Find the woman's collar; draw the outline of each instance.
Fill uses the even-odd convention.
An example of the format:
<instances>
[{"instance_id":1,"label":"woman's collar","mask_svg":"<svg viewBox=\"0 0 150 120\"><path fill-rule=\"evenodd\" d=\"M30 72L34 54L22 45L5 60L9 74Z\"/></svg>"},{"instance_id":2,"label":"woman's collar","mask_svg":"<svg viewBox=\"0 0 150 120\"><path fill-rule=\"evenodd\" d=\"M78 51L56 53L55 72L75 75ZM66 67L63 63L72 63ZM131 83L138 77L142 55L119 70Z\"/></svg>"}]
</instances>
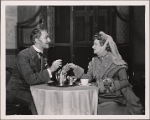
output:
<instances>
[{"instance_id":1,"label":"woman's collar","mask_svg":"<svg viewBox=\"0 0 150 120\"><path fill-rule=\"evenodd\" d=\"M108 52L107 51L102 55L98 55L99 60L100 59L103 59L107 57L108 56Z\"/></svg>"}]
</instances>

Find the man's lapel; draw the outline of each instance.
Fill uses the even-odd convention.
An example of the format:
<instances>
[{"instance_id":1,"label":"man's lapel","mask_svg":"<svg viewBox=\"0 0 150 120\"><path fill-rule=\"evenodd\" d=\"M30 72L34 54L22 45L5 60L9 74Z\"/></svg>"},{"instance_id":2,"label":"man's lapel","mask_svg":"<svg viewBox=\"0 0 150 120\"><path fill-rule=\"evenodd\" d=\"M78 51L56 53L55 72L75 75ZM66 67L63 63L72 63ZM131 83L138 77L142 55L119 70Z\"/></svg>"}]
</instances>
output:
<instances>
[{"instance_id":1,"label":"man's lapel","mask_svg":"<svg viewBox=\"0 0 150 120\"><path fill-rule=\"evenodd\" d=\"M42 70L41 69L40 60L38 57L37 53L33 47L32 45L30 48L30 53L32 61L33 59L32 65L33 63L34 69L36 69L38 71Z\"/></svg>"}]
</instances>

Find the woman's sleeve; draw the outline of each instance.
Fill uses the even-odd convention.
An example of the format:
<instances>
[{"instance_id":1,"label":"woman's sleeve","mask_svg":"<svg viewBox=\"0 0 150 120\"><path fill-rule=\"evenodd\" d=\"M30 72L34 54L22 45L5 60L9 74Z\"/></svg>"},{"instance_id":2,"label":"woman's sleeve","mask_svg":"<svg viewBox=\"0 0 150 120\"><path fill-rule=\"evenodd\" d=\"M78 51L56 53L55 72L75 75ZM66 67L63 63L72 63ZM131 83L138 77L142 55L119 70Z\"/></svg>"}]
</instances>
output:
<instances>
[{"instance_id":1,"label":"woman's sleeve","mask_svg":"<svg viewBox=\"0 0 150 120\"><path fill-rule=\"evenodd\" d=\"M93 77L92 76L93 71L92 73L93 66L92 68L92 62L89 62L88 69L88 70L87 74L84 73L84 69L78 66L77 65L77 69L76 67L73 72L74 72L75 76L78 78L87 78L91 81Z\"/></svg>"},{"instance_id":2,"label":"woman's sleeve","mask_svg":"<svg viewBox=\"0 0 150 120\"><path fill-rule=\"evenodd\" d=\"M120 69L118 72L118 80L116 80L114 81L115 89L116 90L118 90L125 87L129 85L128 77L125 69Z\"/></svg>"},{"instance_id":3,"label":"woman's sleeve","mask_svg":"<svg viewBox=\"0 0 150 120\"><path fill-rule=\"evenodd\" d=\"M79 66L77 66L73 71L75 76L78 78L81 78L84 73L84 69Z\"/></svg>"},{"instance_id":4,"label":"woman's sleeve","mask_svg":"<svg viewBox=\"0 0 150 120\"><path fill-rule=\"evenodd\" d=\"M91 59L93 60L90 62L89 62L87 74L86 75L91 82L93 78L93 64L92 63L94 62L91 62L95 59Z\"/></svg>"}]
</instances>

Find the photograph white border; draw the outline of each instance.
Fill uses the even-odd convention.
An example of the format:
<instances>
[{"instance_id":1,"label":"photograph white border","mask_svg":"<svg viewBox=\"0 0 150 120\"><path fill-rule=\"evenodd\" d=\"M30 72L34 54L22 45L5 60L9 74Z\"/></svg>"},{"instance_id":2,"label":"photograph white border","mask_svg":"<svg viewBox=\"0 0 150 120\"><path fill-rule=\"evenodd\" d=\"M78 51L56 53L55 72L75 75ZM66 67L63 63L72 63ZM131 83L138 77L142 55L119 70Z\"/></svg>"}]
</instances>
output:
<instances>
[{"instance_id":1,"label":"photograph white border","mask_svg":"<svg viewBox=\"0 0 150 120\"><path fill-rule=\"evenodd\" d=\"M0 69L1 73L1 119L149 119L149 1L66 1L60 0L62 1L1 1L1 71ZM98 5L102 6L103 5L118 6L116 5L133 6L144 5L145 7L145 72L146 84L145 97L146 95L145 104L145 115L116 115L106 115L108 116L102 115L18 115L6 116L5 113L6 108L5 104L6 104L5 98L6 94L5 92L6 90L5 86L5 82L6 76L5 78L6 58L6 34L6 26L5 9L7 5L13 6L13 5L17 6L22 5L26 5L31 6L36 5L40 6L43 5L48 6L53 6L60 5L58 6L70 5L68 6L75 5Z\"/></svg>"}]
</instances>

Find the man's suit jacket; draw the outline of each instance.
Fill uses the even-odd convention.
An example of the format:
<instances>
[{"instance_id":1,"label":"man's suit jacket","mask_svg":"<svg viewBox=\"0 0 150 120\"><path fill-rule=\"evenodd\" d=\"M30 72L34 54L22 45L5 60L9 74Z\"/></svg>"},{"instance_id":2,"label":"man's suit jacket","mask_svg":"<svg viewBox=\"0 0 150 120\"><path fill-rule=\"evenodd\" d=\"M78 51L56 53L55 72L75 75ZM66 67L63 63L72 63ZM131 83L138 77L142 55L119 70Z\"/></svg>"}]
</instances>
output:
<instances>
[{"instance_id":1,"label":"man's suit jacket","mask_svg":"<svg viewBox=\"0 0 150 120\"><path fill-rule=\"evenodd\" d=\"M30 48L27 48L21 51L18 55L16 59L16 64L15 64L13 73L7 85L7 91L14 91L15 94L17 91L24 90L30 91L30 86L33 85L42 83L47 82L50 78L47 69L41 71L40 59L38 57L37 53L33 47L32 45Z\"/></svg>"}]
</instances>

